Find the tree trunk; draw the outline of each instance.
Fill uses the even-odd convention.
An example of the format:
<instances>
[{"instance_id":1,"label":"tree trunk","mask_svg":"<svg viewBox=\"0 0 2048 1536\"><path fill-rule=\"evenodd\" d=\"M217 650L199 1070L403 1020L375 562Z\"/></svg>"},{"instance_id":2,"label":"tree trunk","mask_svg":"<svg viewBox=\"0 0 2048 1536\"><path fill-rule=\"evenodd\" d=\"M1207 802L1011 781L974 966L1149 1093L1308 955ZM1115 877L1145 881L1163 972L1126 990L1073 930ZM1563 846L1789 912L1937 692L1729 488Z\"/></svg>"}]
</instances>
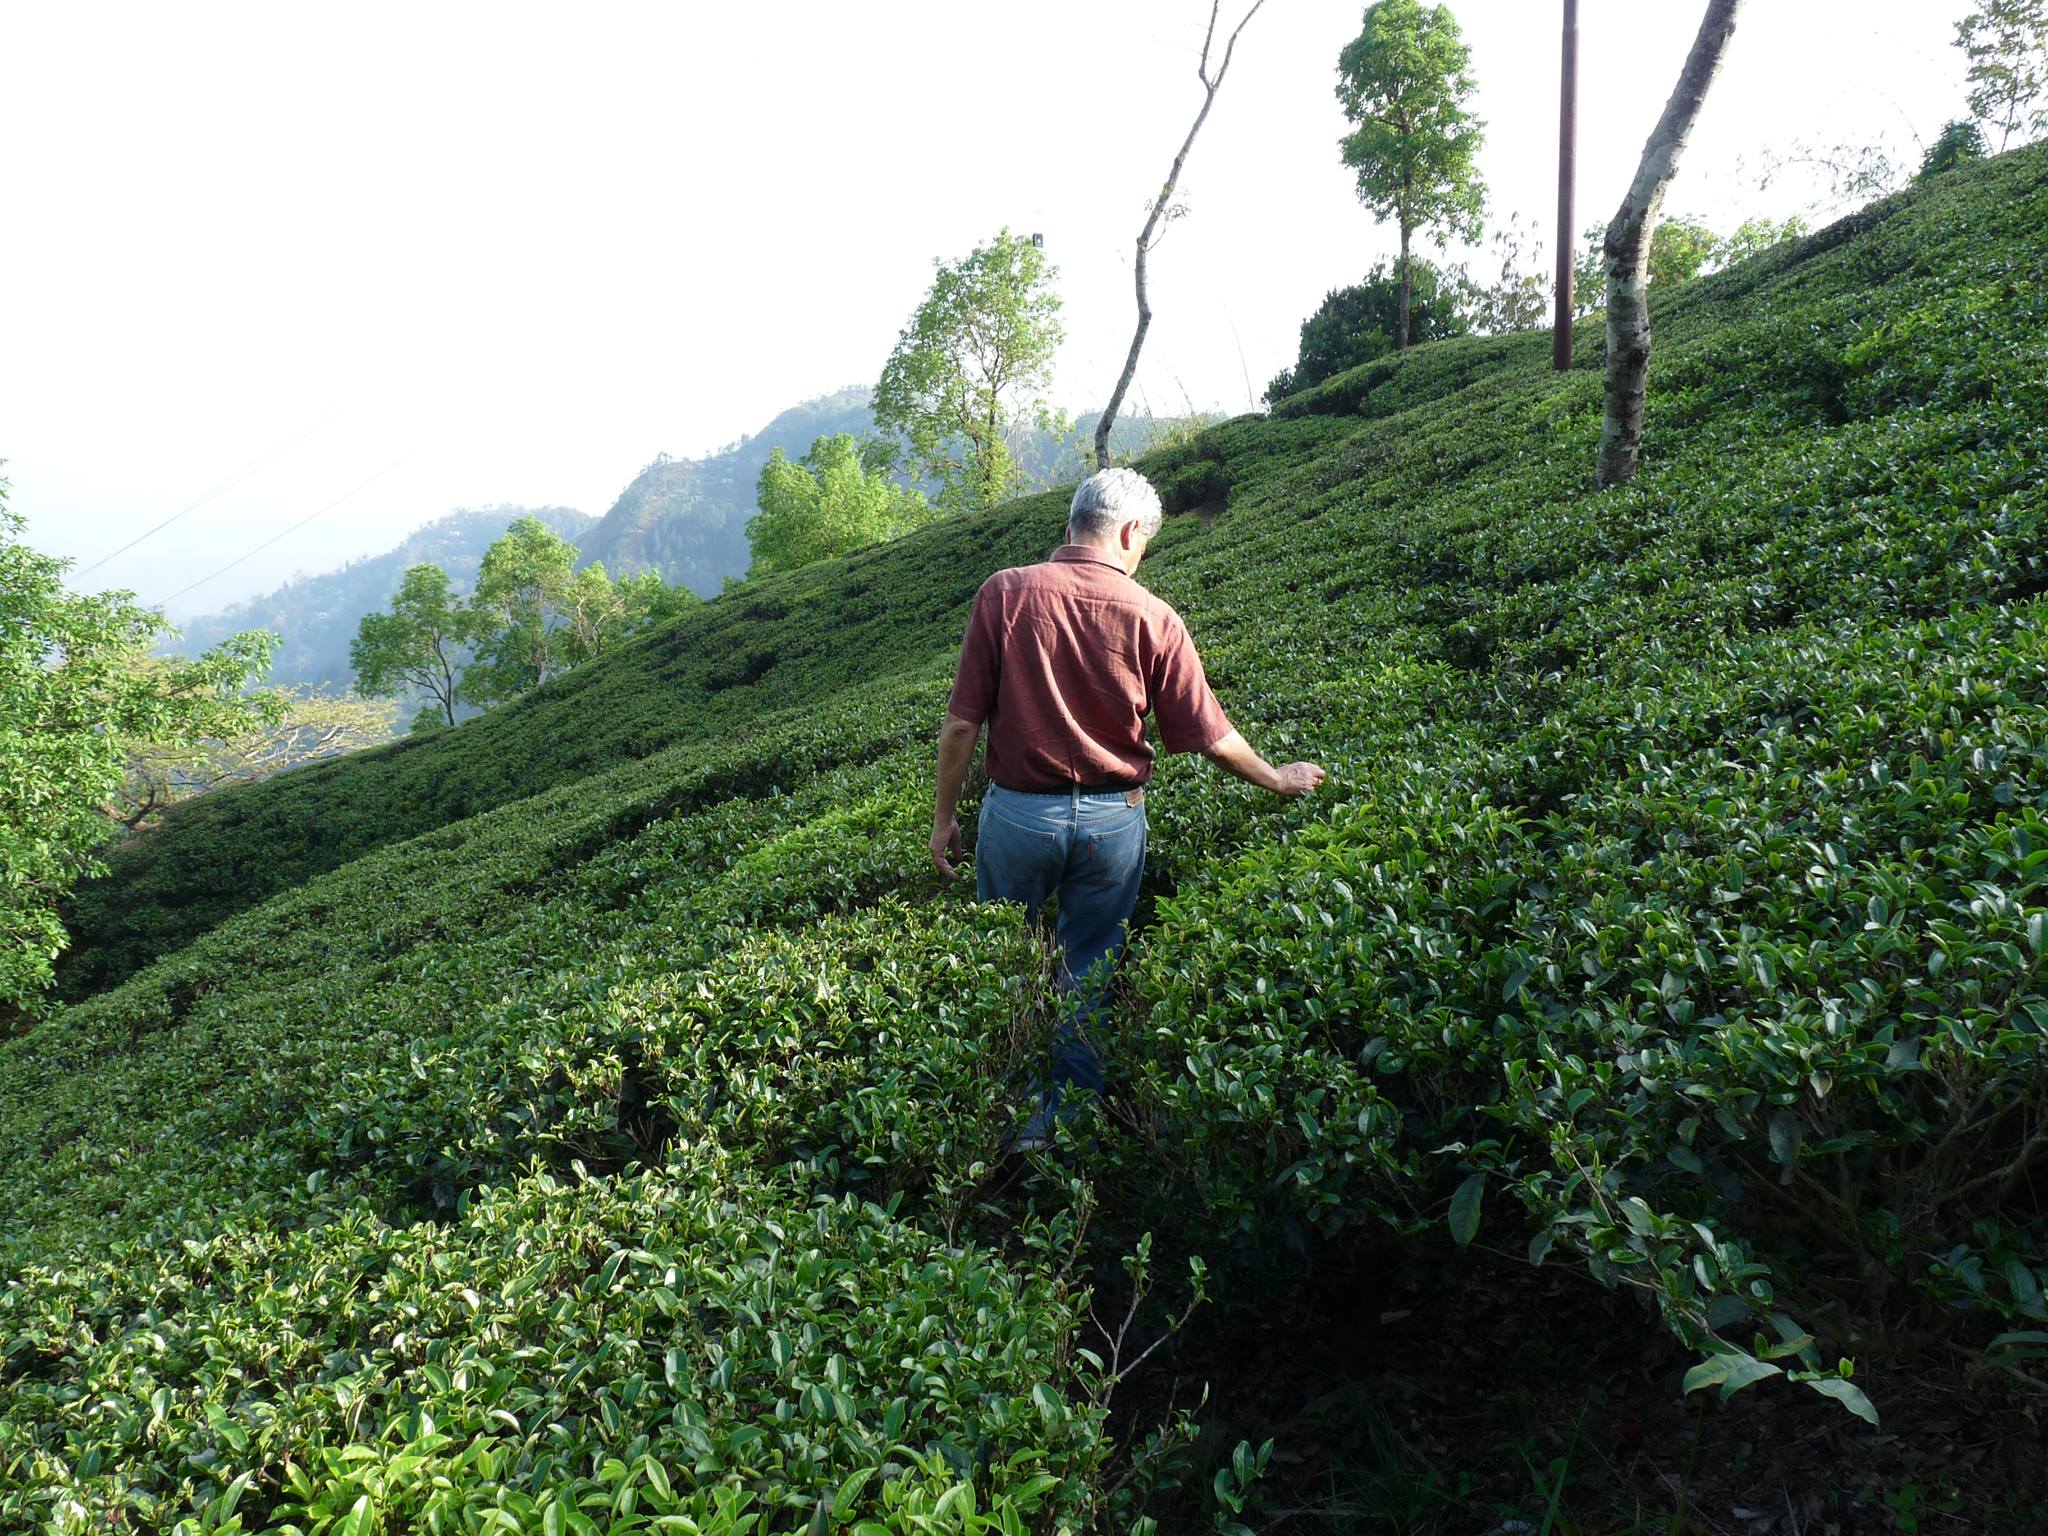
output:
<instances>
[{"instance_id":1,"label":"tree trunk","mask_svg":"<svg viewBox=\"0 0 2048 1536\"><path fill-rule=\"evenodd\" d=\"M1136 242L1134 269L1138 321L1122 371L1097 426L1095 437L1095 463L1099 469L1110 464L1109 442L1113 425L1135 374L1137 364L1152 318L1146 287L1147 256L1159 237L1161 220L1167 217L1170 201L1194 141L1206 119L1231 62L1237 38L1265 1L1255 0L1227 41L1225 53L1212 80L1207 67L1220 7L1220 0L1214 0L1198 68L1198 77L1206 90L1203 103L1171 166L1167 178L1152 203Z\"/></svg>"},{"instance_id":2,"label":"tree trunk","mask_svg":"<svg viewBox=\"0 0 2048 1536\"><path fill-rule=\"evenodd\" d=\"M987 441L982 451L982 511L992 510L998 500L998 490L995 483L996 467L994 452L1000 430L999 397L992 390L986 423Z\"/></svg>"},{"instance_id":3,"label":"tree trunk","mask_svg":"<svg viewBox=\"0 0 2048 1536\"><path fill-rule=\"evenodd\" d=\"M437 638L434 643L440 681L432 690L442 706L447 723L451 728L456 724L453 710L457 686L452 663L448 658L442 642Z\"/></svg>"},{"instance_id":4,"label":"tree trunk","mask_svg":"<svg viewBox=\"0 0 2048 1536\"><path fill-rule=\"evenodd\" d=\"M1634 181L1604 237L1607 291L1605 410L1596 466L1596 485L1602 489L1630 482L1638 469L1647 371L1651 348L1647 293L1649 240L1665 195L1705 97L1719 69L1736 23L1740 0L1711 0L1675 88L1645 147Z\"/></svg>"},{"instance_id":5,"label":"tree trunk","mask_svg":"<svg viewBox=\"0 0 2048 1536\"><path fill-rule=\"evenodd\" d=\"M1399 300L1396 345L1397 350L1404 350L1410 345L1412 302L1411 229L1404 223L1400 229L1401 241L1399 269Z\"/></svg>"}]
</instances>

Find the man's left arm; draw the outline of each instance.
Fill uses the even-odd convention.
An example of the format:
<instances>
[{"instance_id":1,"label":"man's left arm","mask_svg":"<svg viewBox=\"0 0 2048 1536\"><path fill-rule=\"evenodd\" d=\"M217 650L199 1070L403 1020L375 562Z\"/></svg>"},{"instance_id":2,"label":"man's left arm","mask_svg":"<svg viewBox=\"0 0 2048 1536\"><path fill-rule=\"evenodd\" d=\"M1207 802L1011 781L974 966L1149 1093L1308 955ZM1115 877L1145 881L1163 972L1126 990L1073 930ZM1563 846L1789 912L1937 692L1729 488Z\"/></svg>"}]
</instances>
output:
<instances>
[{"instance_id":1,"label":"man's left arm","mask_svg":"<svg viewBox=\"0 0 2048 1536\"><path fill-rule=\"evenodd\" d=\"M1327 775L1319 765L1297 761L1277 768L1261 757L1232 725L1212 691L1194 645L1177 617L1168 629L1154 684L1154 710L1166 752L1199 752L1238 778L1288 798L1318 789Z\"/></svg>"}]
</instances>

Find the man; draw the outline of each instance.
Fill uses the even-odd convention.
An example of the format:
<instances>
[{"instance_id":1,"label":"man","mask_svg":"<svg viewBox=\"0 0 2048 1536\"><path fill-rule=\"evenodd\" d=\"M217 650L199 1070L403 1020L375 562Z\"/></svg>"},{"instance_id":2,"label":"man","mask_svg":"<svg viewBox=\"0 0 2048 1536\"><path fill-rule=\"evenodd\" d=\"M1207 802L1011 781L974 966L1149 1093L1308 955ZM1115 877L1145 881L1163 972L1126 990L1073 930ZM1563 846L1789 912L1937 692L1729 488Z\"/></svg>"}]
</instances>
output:
<instances>
[{"instance_id":1,"label":"man","mask_svg":"<svg viewBox=\"0 0 2048 1536\"><path fill-rule=\"evenodd\" d=\"M984 723L988 726L986 769L992 783L981 810L976 856L979 898L1021 902L1034 919L1056 892L1062 986L1077 995L1075 1013L1056 1032L1052 1088L1013 1145L1027 1151L1044 1145L1064 1089L1099 1092L1104 1081L1093 1037L1105 974L1123 947L1139 887L1146 845L1144 794L1155 756L1144 734L1144 717L1153 713L1167 753L1200 752L1237 777L1288 798L1317 789L1326 772L1311 762L1272 767L1234 729L1209 688L1201 663L1180 616L1133 580L1148 544L1163 522L1159 498L1144 477L1128 468L1101 470L1079 487L1071 503L1066 542L1045 563L997 571L978 591L940 738L931 856L940 874L951 880L963 844L955 808Z\"/></svg>"}]
</instances>

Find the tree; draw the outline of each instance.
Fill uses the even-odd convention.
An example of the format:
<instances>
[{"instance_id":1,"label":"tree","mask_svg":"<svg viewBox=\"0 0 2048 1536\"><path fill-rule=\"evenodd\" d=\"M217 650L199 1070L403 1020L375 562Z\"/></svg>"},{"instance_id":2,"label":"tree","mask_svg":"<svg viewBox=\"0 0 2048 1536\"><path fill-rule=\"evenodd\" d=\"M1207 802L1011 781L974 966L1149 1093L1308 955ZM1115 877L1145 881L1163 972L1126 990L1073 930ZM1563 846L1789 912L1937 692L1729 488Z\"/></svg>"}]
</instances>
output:
<instances>
[{"instance_id":1,"label":"tree","mask_svg":"<svg viewBox=\"0 0 2048 1536\"><path fill-rule=\"evenodd\" d=\"M1510 333L1543 324L1552 310L1554 276L1544 269L1541 239L1514 214L1505 226L1497 228L1489 235L1490 256L1498 262L1498 276L1491 280L1475 279L1463 265L1445 274L1466 328L1481 335Z\"/></svg>"},{"instance_id":2,"label":"tree","mask_svg":"<svg viewBox=\"0 0 2048 1536\"><path fill-rule=\"evenodd\" d=\"M1981 130L1974 121L1956 120L1946 124L1934 143L1929 148L1915 177L1916 181L1927 179L1968 161L1982 158L1987 150Z\"/></svg>"},{"instance_id":3,"label":"tree","mask_svg":"<svg viewBox=\"0 0 2048 1536\"><path fill-rule=\"evenodd\" d=\"M1713 258L1719 243L1718 237L1703 223L1682 217L1659 220L1652 231L1647 261L1647 279L1652 284L1676 284L1697 277Z\"/></svg>"},{"instance_id":4,"label":"tree","mask_svg":"<svg viewBox=\"0 0 2048 1536\"><path fill-rule=\"evenodd\" d=\"M1483 124L1466 106L1476 87L1469 70L1469 51L1447 6L1424 6L1417 0L1379 0L1365 9L1363 30L1340 54L1336 95L1354 129L1340 143L1344 163L1357 172L1357 196L1373 213L1396 221L1400 238L1400 307L1394 342L1398 348L1410 344L1411 244L1415 230L1437 228L1440 245L1450 233L1476 240L1485 193L1475 160L1484 140Z\"/></svg>"},{"instance_id":5,"label":"tree","mask_svg":"<svg viewBox=\"0 0 2048 1536\"><path fill-rule=\"evenodd\" d=\"M1758 215L1746 220L1728 236L1717 240L1710 253L1706 271L1717 271L1759 254L1788 240L1802 238L1810 232L1804 218L1794 215L1779 221Z\"/></svg>"},{"instance_id":6,"label":"tree","mask_svg":"<svg viewBox=\"0 0 2048 1536\"><path fill-rule=\"evenodd\" d=\"M1109 465L1111 431L1135 372L1152 317L1147 290L1147 262L1150 253L1164 236L1166 225L1185 211L1171 201L1194 141L1208 115L1230 65L1238 37L1264 2L1255 0L1228 39L1213 79L1209 73L1211 52L1220 11L1220 0L1214 0L1196 73L1204 89L1203 102L1169 170L1168 176L1149 206L1148 216L1136 240L1134 271L1138 318L1133 338L1121 373L1096 427L1094 455L1097 466Z\"/></svg>"},{"instance_id":7,"label":"tree","mask_svg":"<svg viewBox=\"0 0 2048 1536\"><path fill-rule=\"evenodd\" d=\"M69 562L40 554L19 541L22 521L5 507L6 482L0 478L0 1007L26 1008L47 988L66 939L58 907L77 879L104 869L96 851L113 829L102 810L122 781L132 743L189 741L233 733L267 715L271 705L242 691L266 672L275 637L257 630L234 635L195 660L153 661L149 652L171 631L160 612L142 607L129 592L77 595L63 586Z\"/></svg>"},{"instance_id":8,"label":"tree","mask_svg":"<svg viewBox=\"0 0 2048 1536\"><path fill-rule=\"evenodd\" d=\"M1638 469L1646 382L1651 345L1647 295L1651 233L1708 89L1717 75L1736 22L1740 0L1710 0L1676 86L1646 144L1633 181L1604 237L1607 302L1607 350L1603 425L1596 464L1596 484L1602 488L1629 482Z\"/></svg>"},{"instance_id":9,"label":"tree","mask_svg":"<svg viewBox=\"0 0 2048 1536\"><path fill-rule=\"evenodd\" d=\"M543 684L575 659L574 639L562 633L570 617L576 548L533 517L517 519L484 554L471 607L475 617L476 658L464 673L461 696L482 707L508 700Z\"/></svg>"},{"instance_id":10,"label":"tree","mask_svg":"<svg viewBox=\"0 0 2048 1536\"><path fill-rule=\"evenodd\" d=\"M441 722L452 727L460 691L460 669L476 636L477 615L450 590L448 574L433 564L418 564L406 569L390 612L364 615L349 651L358 691L370 695L393 694L404 688L430 699L413 723L414 730L433 723L437 711Z\"/></svg>"},{"instance_id":11,"label":"tree","mask_svg":"<svg viewBox=\"0 0 2048 1536\"><path fill-rule=\"evenodd\" d=\"M1957 42L1968 58L1969 107L1978 120L1999 131L1999 151L2006 150L2016 132L2039 133L2048 123L2048 102L2038 106L2048 88L2048 0L1977 0L1973 12L1957 24Z\"/></svg>"},{"instance_id":12,"label":"tree","mask_svg":"<svg viewBox=\"0 0 2048 1536\"><path fill-rule=\"evenodd\" d=\"M102 807L109 819L132 831L155 821L166 806L231 784L264 779L280 771L384 742L394 734L397 706L391 700L329 694L314 687L267 689L254 697L271 703L275 713L247 718L240 730L229 735L131 741L125 777ZM171 664L153 657L146 665L161 671Z\"/></svg>"},{"instance_id":13,"label":"tree","mask_svg":"<svg viewBox=\"0 0 2048 1536\"><path fill-rule=\"evenodd\" d=\"M616 584L623 608L621 633L628 634L665 624L699 604L701 600L686 584L665 582L658 571L648 569L634 576L620 578Z\"/></svg>"},{"instance_id":14,"label":"tree","mask_svg":"<svg viewBox=\"0 0 2048 1536\"><path fill-rule=\"evenodd\" d=\"M903 435L926 478L939 485L941 505L988 510L1010 493L1018 478L1009 432L1012 423L1027 414L1048 430L1064 431L1063 423L1043 398L1055 352L1064 335L1058 320L1059 300L1051 285L1057 273L1034 243L1003 230L989 243L955 264L934 263L938 271L930 290L899 337L876 388L872 407L878 429Z\"/></svg>"},{"instance_id":15,"label":"tree","mask_svg":"<svg viewBox=\"0 0 2048 1536\"><path fill-rule=\"evenodd\" d=\"M1268 404L1395 350L1402 302L1402 280L1383 263L1377 264L1362 283L1331 291L1316 312L1301 325L1299 356L1294 367L1276 376L1265 395ZM1462 334L1469 328L1460 305L1461 291L1451 278L1425 259L1416 261L1411 270L1410 318L1416 340L1432 340Z\"/></svg>"},{"instance_id":16,"label":"tree","mask_svg":"<svg viewBox=\"0 0 2048 1536\"><path fill-rule=\"evenodd\" d=\"M864 454L854 437L844 433L818 437L800 461L791 462L778 446L758 479L758 512L746 528L752 558L749 577L798 568L902 534L930 519L931 509L921 492L896 485L880 465L878 453Z\"/></svg>"},{"instance_id":17,"label":"tree","mask_svg":"<svg viewBox=\"0 0 2048 1536\"><path fill-rule=\"evenodd\" d=\"M1794 214L1781 221L1762 216L1751 217L1724 238L1696 221L1677 219L1659 221L1651 236L1646 280L1653 285L1681 282L1726 268L1789 239L1802 237L1810 231L1804 219ZM1595 224L1584 233L1585 244L1576 264L1576 313L1584 315L1600 309L1605 301L1606 279L1605 226Z\"/></svg>"}]
</instances>

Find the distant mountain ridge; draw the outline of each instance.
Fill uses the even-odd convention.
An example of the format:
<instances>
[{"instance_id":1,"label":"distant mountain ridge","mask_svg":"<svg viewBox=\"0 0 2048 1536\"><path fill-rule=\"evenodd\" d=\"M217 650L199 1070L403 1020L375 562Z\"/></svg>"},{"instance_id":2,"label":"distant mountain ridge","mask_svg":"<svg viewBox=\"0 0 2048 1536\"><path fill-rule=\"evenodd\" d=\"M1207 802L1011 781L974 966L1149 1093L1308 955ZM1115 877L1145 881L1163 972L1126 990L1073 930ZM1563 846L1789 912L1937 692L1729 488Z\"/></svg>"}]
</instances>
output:
<instances>
[{"instance_id":1,"label":"distant mountain ridge","mask_svg":"<svg viewBox=\"0 0 2048 1536\"><path fill-rule=\"evenodd\" d=\"M626 487L611 510L579 545L582 563L601 561L614 578L650 568L706 597L717 595L727 577L743 576L751 560L745 529L757 509L756 492L761 471L778 447L792 460L806 454L818 438L841 433L862 437L875 432L870 387L850 386L784 410L760 431L699 460L656 458ZM1099 412L1081 414L1065 437L1034 430L1016 445L1018 467L1030 488L1039 488L1078 479L1085 473L1084 445L1091 442ZM1122 460L1155 446L1161 436L1187 427L1187 418L1156 418L1126 412L1111 432L1114 454ZM919 483L929 495L937 488Z\"/></svg>"},{"instance_id":2,"label":"distant mountain ridge","mask_svg":"<svg viewBox=\"0 0 2048 1536\"><path fill-rule=\"evenodd\" d=\"M530 515L574 543L598 522L593 516L570 508L501 505L487 508L458 509L414 531L390 551L349 562L338 570L294 578L271 592L187 623L174 650L192 656L233 634L250 629L267 629L282 636L269 679L280 685L346 688L352 680L348 648L364 615L384 608L398 589L406 567L424 562L440 565L463 592L471 586L485 551L515 519Z\"/></svg>"},{"instance_id":3,"label":"distant mountain ridge","mask_svg":"<svg viewBox=\"0 0 2048 1536\"><path fill-rule=\"evenodd\" d=\"M517 516L533 515L578 546L579 566L600 562L614 579L654 569L667 581L712 598L751 564L745 526L755 513L758 477L776 449L799 459L818 438L843 433L861 437L874 431L870 388L852 385L783 410L758 432L698 459L658 456L635 476L601 520L570 508L502 506L455 511L418 530L392 550L316 576L296 578L272 592L188 623L176 651L192 654L250 627L272 630L283 637L271 674L274 683L346 689L353 680L347 652L363 615L382 609L397 590L405 567L426 561L444 567L459 590L468 590L485 550ZM1017 446L1019 468L1033 487L1078 479L1086 469L1081 447L1092 439L1097 413L1086 413L1064 437L1035 431ZM1183 419L1126 415L1116 423L1112 439L1117 457L1126 459L1189 424Z\"/></svg>"},{"instance_id":4,"label":"distant mountain ridge","mask_svg":"<svg viewBox=\"0 0 2048 1536\"><path fill-rule=\"evenodd\" d=\"M759 474L778 446L792 459L807 453L816 438L839 433L864 434L874 427L867 387L849 387L780 412L763 430L701 459L657 458L638 474L599 523L578 543L582 564L601 562L614 578L654 568L670 583L687 585L701 597L716 596L728 576L743 576L751 560L744 527L755 513Z\"/></svg>"}]
</instances>

